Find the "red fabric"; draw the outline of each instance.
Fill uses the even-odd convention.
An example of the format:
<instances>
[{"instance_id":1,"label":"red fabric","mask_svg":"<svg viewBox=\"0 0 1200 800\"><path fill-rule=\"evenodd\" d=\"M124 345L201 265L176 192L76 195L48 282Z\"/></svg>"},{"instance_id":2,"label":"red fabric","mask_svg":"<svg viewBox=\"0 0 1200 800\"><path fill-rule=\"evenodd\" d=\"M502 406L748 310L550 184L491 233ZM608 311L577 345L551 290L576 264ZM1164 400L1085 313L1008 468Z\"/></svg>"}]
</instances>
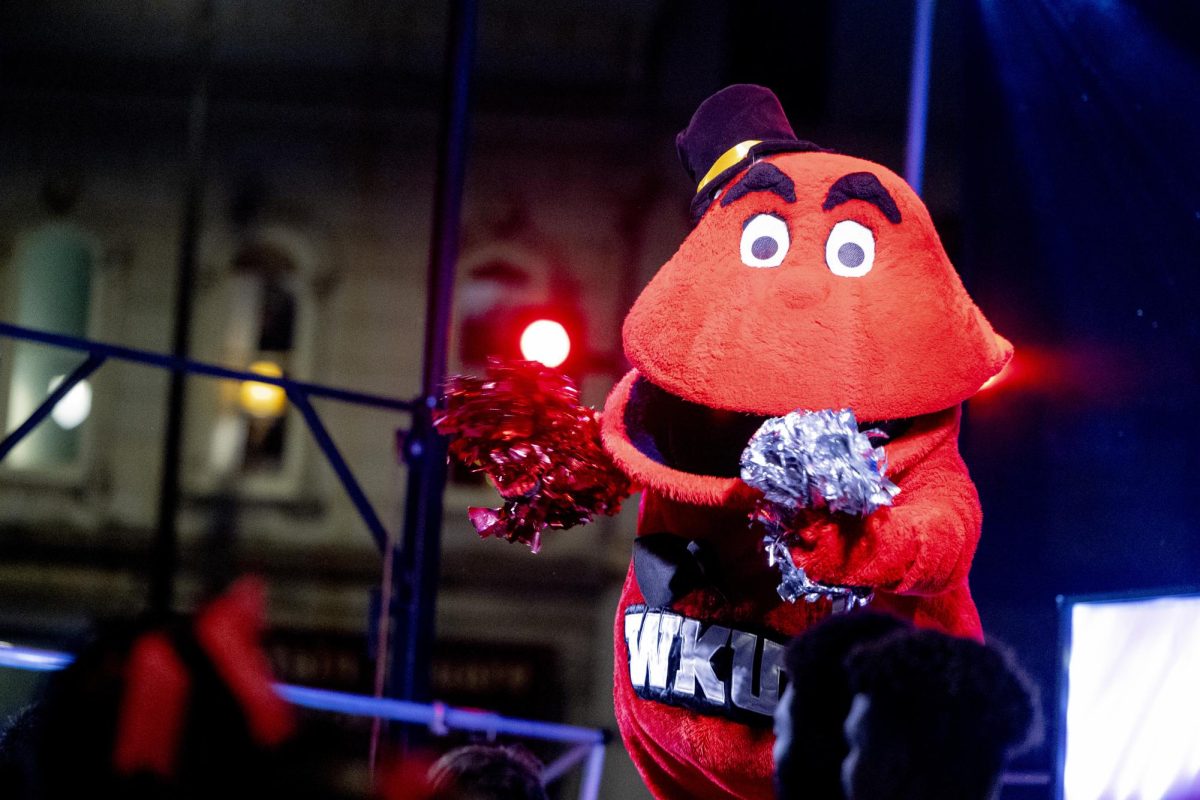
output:
<instances>
[{"instance_id":1,"label":"red fabric","mask_svg":"<svg viewBox=\"0 0 1200 800\"><path fill-rule=\"evenodd\" d=\"M190 680L186 669L167 636L161 633L148 633L137 640L131 649L125 669L125 687L119 713L113 755L113 770L122 775L149 773L168 779L174 775L190 690Z\"/></svg>"},{"instance_id":2,"label":"red fabric","mask_svg":"<svg viewBox=\"0 0 1200 800\"><path fill-rule=\"evenodd\" d=\"M435 761L430 755L422 753L416 754L398 759L385 765L377 784L375 796L383 800L434 800L438 795L428 777L429 770Z\"/></svg>"},{"instance_id":3,"label":"red fabric","mask_svg":"<svg viewBox=\"0 0 1200 800\"><path fill-rule=\"evenodd\" d=\"M878 587L873 609L886 610L921 625L981 640L980 622L967 585L967 571L979 537L981 515L976 493L957 451L958 408L919 420L920 426L888 449L892 477L903 489L894 506L863 521L813 514L811 524L800 532L805 546L795 548L794 557L817 581ZM744 798L748 800L771 796L771 731L638 698L630 683L623 613L628 606L644 602L630 566L617 611L615 629L614 697L619 725L625 744L655 797L665 800ZM786 603L776 595L777 573L767 566L758 538L747 525L748 507L734 501L718 508L679 502L649 488L643 492L638 531L672 533L713 543L729 581L743 588L740 594L722 597L707 591L694 592L672 604L672 610L688 616L740 629L769 629L785 639L802 631L829 613L826 604Z\"/></svg>"},{"instance_id":4,"label":"red fabric","mask_svg":"<svg viewBox=\"0 0 1200 800\"><path fill-rule=\"evenodd\" d=\"M275 746L287 739L294 729L294 718L291 709L275 690L270 665L259 644L263 624L265 599L263 586L256 578L243 578L205 608L195 620L195 635L213 663L219 675L240 703L252 735L260 745Z\"/></svg>"},{"instance_id":5,"label":"red fabric","mask_svg":"<svg viewBox=\"0 0 1200 800\"><path fill-rule=\"evenodd\" d=\"M946 255L923 203L901 178L880 165L848 156L824 153L794 153L766 158L794 181L796 202L790 204L771 192L756 192L725 207L717 202L643 291L624 321L624 349L632 364L654 384L689 400L716 408L777 416L796 410L852 407L860 420L880 421L941 411L964 401L1007 362L1012 348L997 336L967 294ZM850 219L872 230L877 241L874 268L861 279L834 275L825 263L825 243L835 222ZM743 265L738 252L744 223L755 213L771 213L787 221L791 247L779 268L752 269ZM855 199L825 212L822 208L828 190L842 175L866 171L876 176L896 202L903 220L895 225L870 203Z\"/></svg>"},{"instance_id":6,"label":"red fabric","mask_svg":"<svg viewBox=\"0 0 1200 800\"><path fill-rule=\"evenodd\" d=\"M783 603L775 592L779 575L767 566L758 535L749 529L746 516L756 494L738 479L686 474L646 457L631 443L624 414L631 387L639 376L687 400L719 409L777 416L799 409L852 408L863 422L915 418L911 428L887 445L889 476L901 489L894 506L861 520L812 512L801 529L793 557L818 582L872 586L878 594L874 605L925 626L980 639L983 632L966 581L982 524L977 494L956 448L961 403L1004 366L1012 351L973 304L949 262L922 202L900 178L879 165L838 154L798 153L768 158L794 181L797 201L789 204L771 192L755 192L724 207L716 202L639 298L624 323L625 351L636 368L614 388L605 407L602 437L615 462L644 488L638 533L668 532L712 542L735 589L720 596L710 591L693 592L671 605L679 614L746 630L771 630L782 640L802 631L828 612L828 604ZM637 698L630 683L623 611L643 600L630 567L617 612L614 698L624 742L651 790L661 800L771 797L771 730ZM871 229L877 242L874 268L861 279L836 276L825 265L825 242L834 224L849 218ZM779 268L748 269L738 256L742 225L755 213L772 213L787 221L791 247ZM825 194L840 177L857 171L873 173L896 201L902 221L892 223L872 204L856 199L822 211Z\"/></svg>"}]
</instances>

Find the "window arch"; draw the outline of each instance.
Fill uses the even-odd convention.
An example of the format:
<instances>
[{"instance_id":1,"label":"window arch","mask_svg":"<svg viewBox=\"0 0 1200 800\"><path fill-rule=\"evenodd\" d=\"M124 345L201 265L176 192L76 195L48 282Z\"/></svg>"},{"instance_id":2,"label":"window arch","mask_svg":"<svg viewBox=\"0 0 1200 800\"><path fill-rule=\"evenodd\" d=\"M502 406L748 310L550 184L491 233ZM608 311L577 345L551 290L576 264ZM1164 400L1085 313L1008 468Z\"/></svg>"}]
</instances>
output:
<instances>
[{"instance_id":1,"label":"window arch","mask_svg":"<svg viewBox=\"0 0 1200 800\"><path fill-rule=\"evenodd\" d=\"M210 341L216 359L229 366L276 377L285 376L305 380L311 377L317 304L315 284L321 274L318 252L307 236L287 226L262 226L230 239L219 251L217 273L204 301L209 311L200 317L211 327L196 338ZM197 413L196 433L206 444L198 455L198 488L211 490L236 484L241 492L268 498L291 499L301 494L308 444L302 422L294 416L281 389L267 384L222 382L216 390L215 410L209 395L207 413Z\"/></svg>"},{"instance_id":2,"label":"window arch","mask_svg":"<svg viewBox=\"0 0 1200 800\"><path fill-rule=\"evenodd\" d=\"M59 176L48 179L42 188L42 201L51 215L17 235L5 275L6 317L19 325L87 338L96 315L101 250L97 239L70 216L80 191L76 182ZM78 473L81 469L92 403L91 384L83 380L56 407L50 417L22 441L5 459L5 468L55 475ZM30 343L13 341L0 381L6 430L10 431L24 422L66 375L82 361L79 352Z\"/></svg>"}]
</instances>

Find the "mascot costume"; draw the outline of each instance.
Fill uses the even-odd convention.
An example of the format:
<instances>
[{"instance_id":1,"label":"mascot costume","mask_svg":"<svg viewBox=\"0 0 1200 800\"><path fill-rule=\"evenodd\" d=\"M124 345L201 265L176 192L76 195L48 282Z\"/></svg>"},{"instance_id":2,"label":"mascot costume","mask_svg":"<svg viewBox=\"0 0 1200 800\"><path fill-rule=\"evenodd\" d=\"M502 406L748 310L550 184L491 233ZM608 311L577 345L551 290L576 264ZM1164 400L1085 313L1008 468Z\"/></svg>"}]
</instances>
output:
<instances>
[{"instance_id":1,"label":"mascot costume","mask_svg":"<svg viewBox=\"0 0 1200 800\"><path fill-rule=\"evenodd\" d=\"M787 640L826 616L866 605L951 634L981 638L981 627L966 581L982 524L978 496L957 449L961 404L1004 367L1012 351L969 298L945 253L922 201L899 176L879 165L797 140L774 94L761 87L736 84L705 100L677 140L679 156L698 189L690 205L695 228L638 297L623 324L624 351L634 368L612 389L602 415L581 406L570 380L535 363L491 364L485 378L452 381L438 428L452 437L451 453L489 475L505 502L499 509L470 509L479 533L538 546L544 528L567 528L616 509L633 487L641 490L638 534L616 617L615 705L624 742L653 794L665 798L771 798L771 715L781 692L782 649Z\"/></svg>"}]
</instances>

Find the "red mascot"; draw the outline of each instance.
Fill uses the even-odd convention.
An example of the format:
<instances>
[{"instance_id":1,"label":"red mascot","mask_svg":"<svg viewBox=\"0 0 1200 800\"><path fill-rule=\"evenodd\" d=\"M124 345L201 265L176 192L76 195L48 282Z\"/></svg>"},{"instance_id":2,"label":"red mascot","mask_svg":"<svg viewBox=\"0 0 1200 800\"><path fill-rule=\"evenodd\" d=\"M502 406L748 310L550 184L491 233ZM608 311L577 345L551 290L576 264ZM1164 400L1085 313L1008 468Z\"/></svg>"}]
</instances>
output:
<instances>
[{"instance_id":1,"label":"red mascot","mask_svg":"<svg viewBox=\"0 0 1200 800\"><path fill-rule=\"evenodd\" d=\"M506 501L500 510L472 509L480 533L538 544L541 529L568 527L614 509L631 484L642 490L637 539L616 618L615 704L622 737L649 787L658 799L771 797L771 715L780 695L783 643L821 618L868 603L926 627L977 638L983 635L966 580L982 525L978 496L956 447L962 403L1004 367L1012 351L971 301L947 257L922 202L903 180L881 165L831 152L796 138L773 93L761 87L737 84L704 101L677 140L680 158L698 187L691 206L695 228L638 298L623 324L624 350L634 367L610 393L602 418L578 406L570 383L533 365L493 366L486 381L460 380L451 387L440 429L457 437L451 452L489 473Z\"/></svg>"}]
</instances>

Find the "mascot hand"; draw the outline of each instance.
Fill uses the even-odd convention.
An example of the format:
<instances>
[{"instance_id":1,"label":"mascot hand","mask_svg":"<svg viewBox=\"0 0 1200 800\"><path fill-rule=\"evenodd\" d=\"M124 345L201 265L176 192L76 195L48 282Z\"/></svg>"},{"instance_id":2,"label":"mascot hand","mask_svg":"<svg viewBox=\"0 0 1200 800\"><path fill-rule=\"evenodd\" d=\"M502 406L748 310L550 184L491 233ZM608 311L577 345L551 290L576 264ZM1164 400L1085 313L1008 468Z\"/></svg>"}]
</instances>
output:
<instances>
[{"instance_id":1,"label":"mascot hand","mask_svg":"<svg viewBox=\"0 0 1200 800\"><path fill-rule=\"evenodd\" d=\"M977 543L981 525L981 512L976 489L963 469L925 470L902 483L902 490L893 507L881 508L865 519L811 512L806 515L807 525L799 531L792 553L794 561L814 580L835 585L866 586L892 593L933 595L965 581Z\"/></svg>"}]
</instances>

